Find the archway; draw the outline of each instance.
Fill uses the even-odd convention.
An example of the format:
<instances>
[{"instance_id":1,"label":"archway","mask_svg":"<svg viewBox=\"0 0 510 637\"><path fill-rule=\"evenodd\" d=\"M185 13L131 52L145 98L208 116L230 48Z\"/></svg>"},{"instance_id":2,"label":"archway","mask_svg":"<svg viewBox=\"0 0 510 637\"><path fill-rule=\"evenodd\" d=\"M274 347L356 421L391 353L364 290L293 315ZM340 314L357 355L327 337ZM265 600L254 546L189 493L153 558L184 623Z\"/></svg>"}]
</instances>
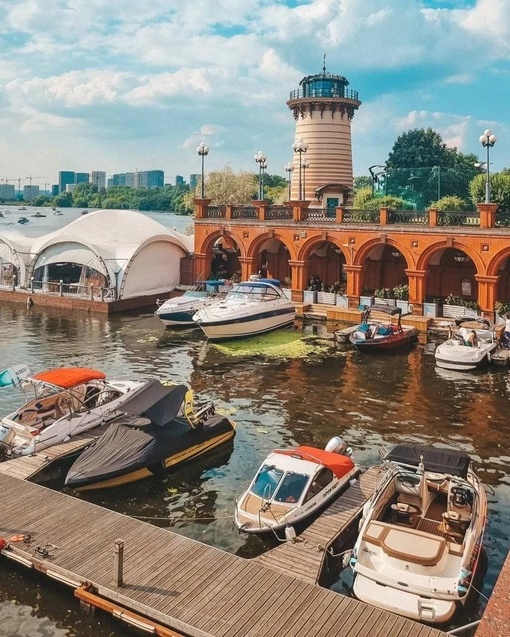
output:
<instances>
[{"instance_id":1,"label":"archway","mask_svg":"<svg viewBox=\"0 0 510 637\"><path fill-rule=\"evenodd\" d=\"M308 254L308 271L309 275L307 285L307 289L315 289L320 291L344 293L346 287L347 275L345 269L346 260L341 248L329 241L321 241L311 247Z\"/></svg>"},{"instance_id":2,"label":"archway","mask_svg":"<svg viewBox=\"0 0 510 637\"><path fill-rule=\"evenodd\" d=\"M240 250L236 242L231 236L223 235L216 240L212 248L212 255L210 263L210 273L207 274L208 278L217 279L228 279L241 280Z\"/></svg>"},{"instance_id":3,"label":"archway","mask_svg":"<svg viewBox=\"0 0 510 637\"><path fill-rule=\"evenodd\" d=\"M431 301L435 299L450 300L461 298L465 301L478 301L478 284L475 278L477 271L475 264L467 253L457 248L443 248L434 253L430 258L428 263L427 294L426 299Z\"/></svg>"},{"instance_id":4,"label":"archway","mask_svg":"<svg viewBox=\"0 0 510 637\"><path fill-rule=\"evenodd\" d=\"M397 247L386 243L382 244L380 243L373 246L366 256L363 262L363 269L362 290L364 294L373 294L381 298L405 298L408 287L408 279L405 270L409 267L405 257Z\"/></svg>"},{"instance_id":5,"label":"archway","mask_svg":"<svg viewBox=\"0 0 510 637\"><path fill-rule=\"evenodd\" d=\"M262 277L278 279L283 283L290 286L291 278L291 267L289 263L289 250L285 244L279 239L275 237L270 237L260 247L258 256L258 260L256 264L256 270Z\"/></svg>"},{"instance_id":6,"label":"archway","mask_svg":"<svg viewBox=\"0 0 510 637\"><path fill-rule=\"evenodd\" d=\"M498 278L497 290L496 295L496 300L502 302L510 304L510 257L506 257L499 263L499 268L497 272Z\"/></svg>"}]
</instances>

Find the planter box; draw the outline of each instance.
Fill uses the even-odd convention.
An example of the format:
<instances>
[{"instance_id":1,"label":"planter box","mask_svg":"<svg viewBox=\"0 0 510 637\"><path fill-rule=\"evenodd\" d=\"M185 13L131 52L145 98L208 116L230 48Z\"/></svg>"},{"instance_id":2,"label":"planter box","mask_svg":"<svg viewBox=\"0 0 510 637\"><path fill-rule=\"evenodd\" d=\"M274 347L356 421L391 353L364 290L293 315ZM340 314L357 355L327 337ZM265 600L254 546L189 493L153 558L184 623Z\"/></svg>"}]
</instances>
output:
<instances>
[{"instance_id":1,"label":"planter box","mask_svg":"<svg viewBox=\"0 0 510 637\"><path fill-rule=\"evenodd\" d=\"M364 308L368 308L374 304L374 297L372 296L360 296L359 298L359 302L360 306L364 306Z\"/></svg>"},{"instance_id":2,"label":"planter box","mask_svg":"<svg viewBox=\"0 0 510 637\"><path fill-rule=\"evenodd\" d=\"M396 307L401 308L402 310L402 314L406 314L410 311L409 306L409 301L405 300L401 300L397 299L396 302Z\"/></svg>"},{"instance_id":3,"label":"planter box","mask_svg":"<svg viewBox=\"0 0 510 637\"><path fill-rule=\"evenodd\" d=\"M304 290L303 295L303 302L306 303L316 303L317 301L317 291Z\"/></svg>"},{"instance_id":4,"label":"planter box","mask_svg":"<svg viewBox=\"0 0 510 637\"><path fill-rule=\"evenodd\" d=\"M439 315L439 304L434 302L424 302L423 305L423 316L436 317L440 316Z\"/></svg>"},{"instance_id":5,"label":"planter box","mask_svg":"<svg viewBox=\"0 0 510 637\"><path fill-rule=\"evenodd\" d=\"M292 300L292 290L289 288L282 288L282 292L286 299Z\"/></svg>"},{"instance_id":6,"label":"planter box","mask_svg":"<svg viewBox=\"0 0 510 637\"><path fill-rule=\"evenodd\" d=\"M373 303L377 305L383 305L389 307L396 307L396 300L394 299L390 299L384 298L374 297Z\"/></svg>"},{"instance_id":7,"label":"planter box","mask_svg":"<svg viewBox=\"0 0 510 637\"><path fill-rule=\"evenodd\" d=\"M348 309L348 297L345 295L336 294L336 306L346 309Z\"/></svg>"},{"instance_id":8,"label":"planter box","mask_svg":"<svg viewBox=\"0 0 510 637\"><path fill-rule=\"evenodd\" d=\"M506 321L505 317L502 316L497 313L495 313L495 322L497 325L501 324L505 324Z\"/></svg>"},{"instance_id":9,"label":"planter box","mask_svg":"<svg viewBox=\"0 0 510 637\"><path fill-rule=\"evenodd\" d=\"M442 313L443 317L447 317L456 319L459 318L477 318L478 314L477 310L475 310L461 306L451 305L444 304Z\"/></svg>"},{"instance_id":10,"label":"planter box","mask_svg":"<svg viewBox=\"0 0 510 637\"><path fill-rule=\"evenodd\" d=\"M335 305L336 295L333 291L333 293L327 292L317 292L317 303L322 304Z\"/></svg>"}]
</instances>

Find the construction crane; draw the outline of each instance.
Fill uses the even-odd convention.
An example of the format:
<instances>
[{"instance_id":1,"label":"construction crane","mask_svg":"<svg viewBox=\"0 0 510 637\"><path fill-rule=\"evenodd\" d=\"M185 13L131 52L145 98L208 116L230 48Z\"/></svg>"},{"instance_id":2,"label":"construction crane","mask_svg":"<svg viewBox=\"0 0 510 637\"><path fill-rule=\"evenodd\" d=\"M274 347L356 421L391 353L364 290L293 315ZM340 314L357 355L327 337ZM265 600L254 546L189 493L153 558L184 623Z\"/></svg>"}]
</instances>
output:
<instances>
[{"instance_id":1,"label":"construction crane","mask_svg":"<svg viewBox=\"0 0 510 637\"><path fill-rule=\"evenodd\" d=\"M32 184L32 179L47 179L47 177L45 176L34 177L30 175L31 176L29 176L25 178L30 180L29 181L30 187Z\"/></svg>"}]
</instances>

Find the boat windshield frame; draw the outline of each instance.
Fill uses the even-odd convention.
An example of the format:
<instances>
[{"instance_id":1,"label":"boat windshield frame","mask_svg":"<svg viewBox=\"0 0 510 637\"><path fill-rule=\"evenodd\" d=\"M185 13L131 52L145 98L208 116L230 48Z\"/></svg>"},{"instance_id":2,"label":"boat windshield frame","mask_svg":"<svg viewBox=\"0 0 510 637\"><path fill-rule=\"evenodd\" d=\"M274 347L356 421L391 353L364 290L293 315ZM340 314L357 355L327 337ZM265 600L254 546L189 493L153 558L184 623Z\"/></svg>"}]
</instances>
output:
<instances>
[{"instance_id":1,"label":"boat windshield frame","mask_svg":"<svg viewBox=\"0 0 510 637\"><path fill-rule=\"evenodd\" d=\"M259 282L255 281L236 284L234 286L227 294L226 300L241 300L252 301L256 300L261 301L275 300L282 297L281 291L273 285L263 284Z\"/></svg>"}]
</instances>

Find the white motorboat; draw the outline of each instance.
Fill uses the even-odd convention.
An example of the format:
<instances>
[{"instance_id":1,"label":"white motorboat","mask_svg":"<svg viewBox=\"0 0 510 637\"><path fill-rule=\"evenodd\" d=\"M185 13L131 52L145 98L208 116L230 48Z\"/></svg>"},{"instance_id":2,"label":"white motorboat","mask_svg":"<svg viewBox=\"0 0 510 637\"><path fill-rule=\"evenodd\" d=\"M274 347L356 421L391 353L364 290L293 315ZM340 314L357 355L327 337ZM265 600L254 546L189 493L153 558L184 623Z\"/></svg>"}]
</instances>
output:
<instances>
[{"instance_id":1,"label":"white motorboat","mask_svg":"<svg viewBox=\"0 0 510 637\"><path fill-rule=\"evenodd\" d=\"M221 302L202 308L193 316L193 320L199 325L210 340L225 340L245 337L263 333L292 324L296 313L294 304L284 296L279 281L272 279L260 279L236 284Z\"/></svg>"},{"instance_id":2,"label":"white motorboat","mask_svg":"<svg viewBox=\"0 0 510 637\"><path fill-rule=\"evenodd\" d=\"M300 446L291 449L273 450L265 459L248 488L236 502L234 524L239 530L250 533L261 533L283 529L300 521L315 513L340 493L340 492L359 471L351 458L352 450L338 437L334 437L324 449L307 446Z\"/></svg>"},{"instance_id":3,"label":"white motorboat","mask_svg":"<svg viewBox=\"0 0 510 637\"><path fill-rule=\"evenodd\" d=\"M435 360L437 366L446 369L464 371L475 369L491 361L491 355L499 346L495 333L494 323L489 319L480 317L475 319L471 318L464 318L455 320L455 326L447 340L435 349ZM474 338L474 344L470 338Z\"/></svg>"},{"instance_id":4,"label":"white motorboat","mask_svg":"<svg viewBox=\"0 0 510 637\"><path fill-rule=\"evenodd\" d=\"M352 554L351 565L354 572L353 592L358 599L378 607L413 619L430 623L443 623L450 619L458 606L464 604L471 588L473 576L477 566L487 519L487 499L484 489L471 467L471 458L461 451L437 447L400 444L385 456L383 465L387 470L375 492L364 508L359 534Z\"/></svg>"},{"instance_id":5,"label":"white motorboat","mask_svg":"<svg viewBox=\"0 0 510 637\"><path fill-rule=\"evenodd\" d=\"M225 286L225 280L207 280L195 282L183 295L171 298L163 302L154 313L166 326L197 326L193 321L193 315L200 309L212 301L219 298Z\"/></svg>"},{"instance_id":6,"label":"white motorboat","mask_svg":"<svg viewBox=\"0 0 510 637\"><path fill-rule=\"evenodd\" d=\"M106 381L104 373L87 368L76 367L53 369L22 379L23 389L32 389L34 396L19 408L2 419L0 425L0 455L11 457L31 454L62 442L119 416L122 405L134 391L150 381Z\"/></svg>"}]
</instances>

